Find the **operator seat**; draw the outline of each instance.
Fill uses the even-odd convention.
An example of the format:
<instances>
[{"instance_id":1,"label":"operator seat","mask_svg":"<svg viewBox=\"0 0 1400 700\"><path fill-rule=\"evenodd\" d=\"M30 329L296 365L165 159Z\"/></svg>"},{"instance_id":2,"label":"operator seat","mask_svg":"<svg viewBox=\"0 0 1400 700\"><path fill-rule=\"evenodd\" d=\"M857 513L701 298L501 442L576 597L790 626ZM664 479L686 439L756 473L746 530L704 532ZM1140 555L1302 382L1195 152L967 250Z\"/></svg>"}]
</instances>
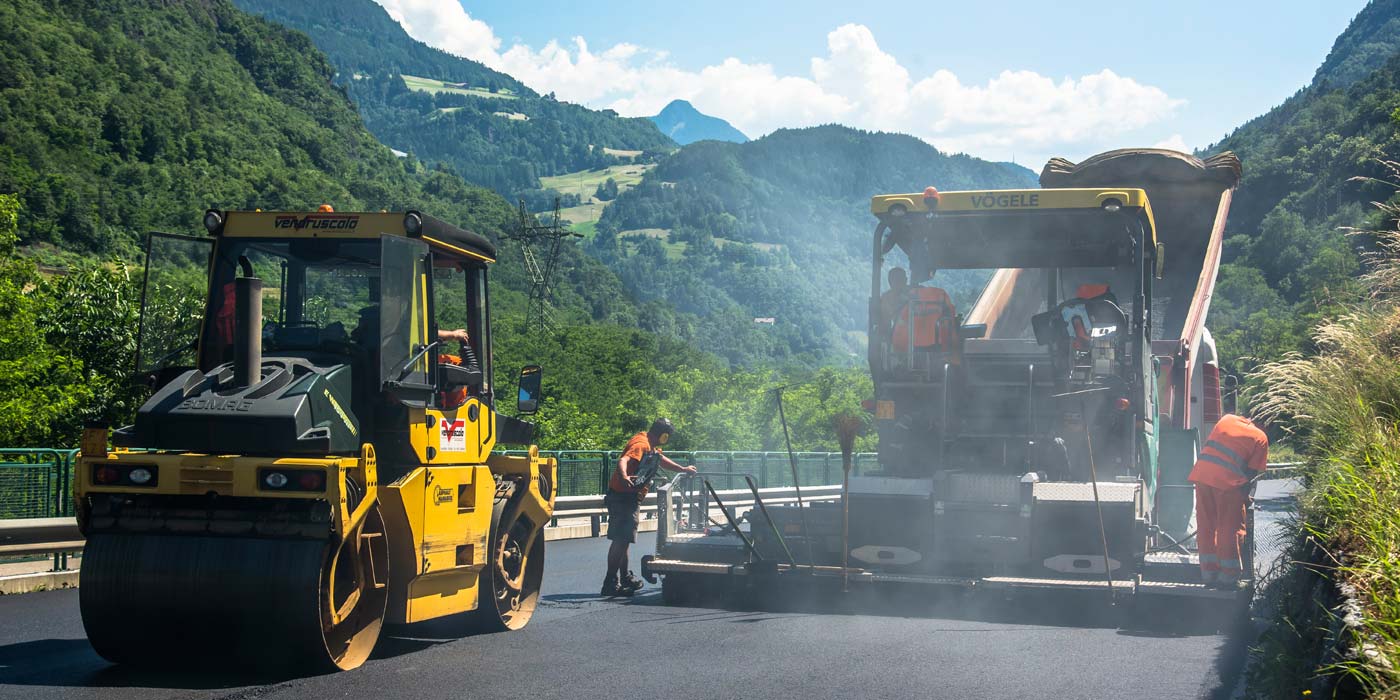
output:
<instances>
[{"instance_id":1,"label":"operator seat","mask_svg":"<svg viewBox=\"0 0 1400 700\"><path fill-rule=\"evenodd\" d=\"M1049 348L1057 376L1057 391L1064 393L1061 408L1066 419L1059 436L1067 452L1069 475L1074 480L1088 480L1089 444L1085 434L1091 439L1101 479L1116 472L1124 464L1121 423L1125 415L1121 400L1129 398L1127 383L1122 373L1122 346L1127 337L1128 320L1106 284L1084 284L1079 286L1075 297L1067 299L1049 311L1036 315L1032 320L1037 342Z\"/></svg>"},{"instance_id":2,"label":"operator seat","mask_svg":"<svg viewBox=\"0 0 1400 700\"><path fill-rule=\"evenodd\" d=\"M960 346L957 335L958 324L955 307L946 291L937 287L918 286L909 288L909 298L894 321L889 346L891 359L895 367L906 367L913 371L932 372L946 362L953 365L960 365Z\"/></svg>"}]
</instances>

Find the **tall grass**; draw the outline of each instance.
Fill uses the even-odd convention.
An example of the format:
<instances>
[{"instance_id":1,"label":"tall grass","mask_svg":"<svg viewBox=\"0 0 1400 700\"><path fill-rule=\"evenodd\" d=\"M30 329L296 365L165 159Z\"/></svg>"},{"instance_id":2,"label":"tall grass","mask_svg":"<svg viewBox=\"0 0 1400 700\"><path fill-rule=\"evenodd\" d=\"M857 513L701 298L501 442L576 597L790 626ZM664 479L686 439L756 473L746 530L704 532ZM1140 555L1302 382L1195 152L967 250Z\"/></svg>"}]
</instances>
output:
<instances>
[{"instance_id":1,"label":"tall grass","mask_svg":"<svg viewBox=\"0 0 1400 700\"><path fill-rule=\"evenodd\" d=\"M1364 283L1369 295L1350 304L1346 313L1321 324L1313 334L1315 350L1262 365L1252 374L1258 388L1252 397L1256 415L1290 433L1309 463L1302 495L1293 580L1277 584L1284 589L1281 619L1264 638L1262 666L1252 679L1266 684L1265 695L1297 698L1305 687L1350 688L1374 697L1400 700L1400 510L1400 296L1400 230L1361 232L1371 249ZM1386 221L1400 220L1400 206L1379 205ZM1313 580L1334 583L1336 588L1319 595ZM1318 682L1328 675L1342 684ZM1386 164L1399 176L1400 165ZM1330 651L1307 647L1331 645Z\"/></svg>"}]
</instances>

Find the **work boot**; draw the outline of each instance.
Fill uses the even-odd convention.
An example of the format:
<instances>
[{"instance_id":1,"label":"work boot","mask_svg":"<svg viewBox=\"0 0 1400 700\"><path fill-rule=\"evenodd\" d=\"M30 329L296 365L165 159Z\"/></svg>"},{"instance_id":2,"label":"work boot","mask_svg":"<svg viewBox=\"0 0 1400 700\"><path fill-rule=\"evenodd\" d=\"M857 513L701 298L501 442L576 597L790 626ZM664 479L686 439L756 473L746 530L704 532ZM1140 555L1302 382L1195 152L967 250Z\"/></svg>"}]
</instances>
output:
<instances>
[{"instance_id":1,"label":"work boot","mask_svg":"<svg viewBox=\"0 0 1400 700\"><path fill-rule=\"evenodd\" d=\"M616 578L607 578L604 582L600 595L606 598L623 597L631 597L636 590L619 584Z\"/></svg>"},{"instance_id":2,"label":"work boot","mask_svg":"<svg viewBox=\"0 0 1400 700\"><path fill-rule=\"evenodd\" d=\"M635 592L643 588L645 584L641 579L637 578L633 572L627 571L621 577L618 587L619 590L624 589Z\"/></svg>"}]
</instances>

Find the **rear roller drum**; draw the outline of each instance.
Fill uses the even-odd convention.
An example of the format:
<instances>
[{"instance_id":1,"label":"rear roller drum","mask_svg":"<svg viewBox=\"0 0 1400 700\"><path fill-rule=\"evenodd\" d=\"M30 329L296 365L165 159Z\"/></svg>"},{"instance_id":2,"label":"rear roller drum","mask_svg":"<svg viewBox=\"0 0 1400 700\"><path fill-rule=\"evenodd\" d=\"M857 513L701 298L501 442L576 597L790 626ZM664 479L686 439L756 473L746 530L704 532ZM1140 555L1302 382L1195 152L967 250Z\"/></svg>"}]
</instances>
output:
<instances>
[{"instance_id":1,"label":"rear roller drum","mask_svg":"<svg viewBox=\"0 0 1400 700\"><path fill-rule=\"evenodd\" d=\"M96 652L111 662L145 666L198 665L232 669L254 667L297 670L352 669L365 662L381 631L387 602L388 550L382 516L375 505L350 535L334 542L159 534L96 534L87 541L79 588L81 614L88 637Z\"/></svg>"},{"instance_id":2,"label":"rear roller drum","mask_svg":"<svg viewBox=\"0 0 1400 700\"><path fill-rule=\"evenodd\" d=\"M535 529L531 534L531 524L523 518L516 517L505 527L501 521L509 497L497 498L493 512L490 540L486 565L480 574L478 606L471 614L471 628L480 633L511 631L523 628L530 620L537 606L544 565L545 543L543 529Z\"/></svg>"}]
</instances>

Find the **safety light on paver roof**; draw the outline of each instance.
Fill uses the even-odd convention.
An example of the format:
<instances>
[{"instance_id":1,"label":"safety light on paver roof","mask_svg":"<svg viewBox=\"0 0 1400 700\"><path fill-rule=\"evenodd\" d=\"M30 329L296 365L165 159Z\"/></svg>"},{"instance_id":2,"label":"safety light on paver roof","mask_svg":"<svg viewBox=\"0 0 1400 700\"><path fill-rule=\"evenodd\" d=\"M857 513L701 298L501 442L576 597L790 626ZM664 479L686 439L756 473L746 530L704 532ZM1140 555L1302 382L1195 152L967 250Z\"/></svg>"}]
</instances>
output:
<instances>
[{"instance_id":1,"label":"safety light on paver roof","mask_svg":"<svg viewBox=\"0 0 1400 700\"><path fill-rule=\"evenodd\" d=\"M335 211L332 205L326 203L322 203L318 208L318 212L323 213L332 213Z\"/></svg>"},{"instance_id":2,"label":"safety light on paver roof","mask_svg":"<svg viewBox=\"0 0 1400 700\"><path fill-rule=\"evenodd\" d=\"M210 209L205 211L203 222L206 229L210 234L217 234L222 228L224 221L222 213L214 209Z\"/></svg>"},{"instance_id":3,"label":"safety light on paver roof","mask_svg":"<svg viewBox=\"0 0 1400 700\"><path fill-rule=\"evenodd\" d=\"M941 196L936 187L930 186L925 188L923 195L923 202L927 212L926 216L932 218L939 207L941 200Z\"/></svg>"},{"instance_id":4,"label":"safety light on paver roof","mask_svg":"<svg viewBox=\"0 0 1400 700\"><path fill-rule=\"evenodd\" d=\"M406 233L413 236L419 235L422 231L423 225L423 221L421 215L416 212L410 211L405 214L404 221L404 228Z\"/></svg>"}]
</instances>

